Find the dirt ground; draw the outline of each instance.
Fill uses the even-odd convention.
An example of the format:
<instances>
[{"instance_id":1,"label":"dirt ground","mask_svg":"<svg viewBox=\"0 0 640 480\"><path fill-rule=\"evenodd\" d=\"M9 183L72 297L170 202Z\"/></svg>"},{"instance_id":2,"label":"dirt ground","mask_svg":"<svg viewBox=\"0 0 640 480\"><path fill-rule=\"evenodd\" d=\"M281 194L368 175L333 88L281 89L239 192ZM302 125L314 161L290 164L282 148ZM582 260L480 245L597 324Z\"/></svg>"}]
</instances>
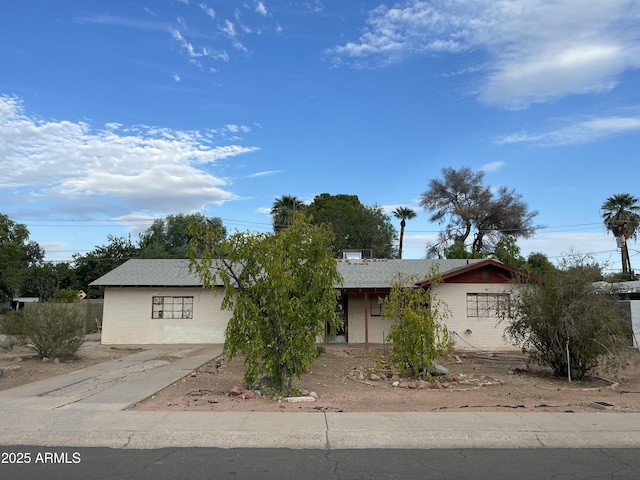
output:
<instances>
[{"instance_id":1,"label":"dirt ground","mask_svg":"<svg viewBox=\"0 0 640 480\"><path fill-rule=\"evenodd\" d=\"M485 353L458 353L439 362L451 371L448 375L433 378L429 384L417 382L394 373L385 361L385 351L380 347L370 347L368 352L361 347L329 345L300 383L302 401L290 402L285 399L272 399L258 392L246 391L243 382L243 357L236 357L229 363L222 357L205 365L136 406L133 410L307 412L316 411L351 412L408 412L413 411L436 412L478 411L575 412L640 412L640 352L635 351L630 363L615 375L593 376L586 380L569 382L565 379L554 378L549 370L526 363L528 358L515 352Z\"/></svg>"},{"instance_id":2,"label":"dirt ground","mask_svg":"<svg viewBox=\"0 0 640 480\"><path fill-rule=\"evenodd\" d=\"M450 370L448 375L432 378L430 382L413 382L411 378L396 374L386 362L386 352L382 347L374 346L367 351L361 346L326 345L326 352L318 358L312 369L299 383L301 401L291 403L285 399L274 399L255 391L246 391L242 380L244 369L242 356L236 357L230 362L223 357L213 360L135 406L135 410L205 411L277 411L298 412L321 411L348 412L470 411L623 412L640 412L640 352L635 351L627 366L614 375L598 372L586 380L568 383L566 379L554 378L546 368L528 364L526 357L516 352L478 353L457 353L438 362ZM0 352L0 391L49 377L66 373L138 352L140 348L101 345L97 338L89 337L78 353L78 359L43 362L26 348L17 348L9 352Z\"/></svg>"},{"instance_id":3,"label":"dirt ground","mask_svg":"<svg viewBox=\"0 0 640 480\"><path fill-rule=\"evenodd\" d=\"M17 347L7 352L0 350L0 368L2 372L0 379L0 390L5 390L36 381L82 369L100 363L121 358L141 350L124 347L113 347L100 344L99 337L94 335L89 337L78 351L77 358L60 360L58 364L54 358L44 362L36 356L34 352L24 347Z\"/></svg>"}]
</instances>

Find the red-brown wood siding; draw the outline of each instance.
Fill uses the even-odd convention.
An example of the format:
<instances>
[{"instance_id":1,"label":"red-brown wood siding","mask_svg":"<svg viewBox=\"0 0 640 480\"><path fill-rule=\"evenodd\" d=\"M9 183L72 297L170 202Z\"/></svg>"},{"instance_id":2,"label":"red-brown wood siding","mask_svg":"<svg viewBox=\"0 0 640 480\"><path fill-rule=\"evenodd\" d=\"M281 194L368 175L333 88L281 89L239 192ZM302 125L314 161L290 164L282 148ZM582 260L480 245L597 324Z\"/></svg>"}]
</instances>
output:
<instances>
[{"instance_id":1,"label":"red-brown wood siding","mask_svg":"<svg viewBox=\"0 0 640 480\"><path fill-rule=\"evenodd\" d=\"M512 279L510 272L491 266L486 266L466 272L444 279L444 283L487 283L492 284L509 283Z\"/></svg>"}]
</instances>

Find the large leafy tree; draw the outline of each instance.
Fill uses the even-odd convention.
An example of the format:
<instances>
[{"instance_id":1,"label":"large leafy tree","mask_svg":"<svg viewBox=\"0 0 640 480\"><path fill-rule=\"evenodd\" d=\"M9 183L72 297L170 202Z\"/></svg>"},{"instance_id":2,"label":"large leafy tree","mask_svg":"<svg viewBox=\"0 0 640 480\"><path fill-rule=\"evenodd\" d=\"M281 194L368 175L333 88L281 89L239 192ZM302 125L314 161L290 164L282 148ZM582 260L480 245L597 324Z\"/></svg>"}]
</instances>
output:
<instances>
[{"instance_id":1,"label":"large leafy tree","mask_svg":"<svg viewBox=\"0 0 640 480\"><path fill-rule=\"evenodd\" d=\"M493 257L499 261L514 268L522 268L526 263L526 259L522 257L520 248L517 246L516 239L510 235L502 235L495 246Z\"/></svg>"},{"instance_id":2,"label":"large leafy tree","mask_svg":"<svg viewBox=\"0 0 640 480\"><path fill-rule=\"evenodd\" d=\"M605 227L609 231L614 235L619 242L621 253L622 269L623 273L629 273L632 271L628 249L627 245L627 241L632 238L636 241L638 232L640 231L640 207L638 198L628 193L618 194L608 197L601 207L603 211L602 215Z\"/></svg>"},{"instance_id":3,"label":"large leafy tree","mask_svg":"<svg viewBox=\"0 0 640 480\"><path fill-rule=\"evenodd\" d=\"M268 385L286 395L291 390L293 378L298 377L310 369L317 355L316 340L324 336L326 323L334 335L339 321L336 315L337 292L335 288L341 281L335 260L330 255L331 234L326 229L309 223L303 215L298 215L291 226L277 233L236 233L224 239L218 230L195 224L190 230L194 247L190 252L191 266L205 286L211 287L221 283L226 287L222 307L233 311L225 333L224 350L231 360L239 351L245 355L245 381L249 384L258 385L265 376ZM197 246L200 241L208 246L199 256Z\"/></svg>"},{"instance_id":4,"label":"large leafy tree","mask_svg":"<svg viewBox=\"0 0 640 480\"><path fill-rule=\"evenodd\" d=\"M306 206L301 200L294 196L288 195L283 195L275 199L270 212L272 218L273 228L274 232L278 232L292 225L297 214L304 213Z\"/></svg>"},{"instance_id":5,"label":"large leafy tree","mask_svg":"<svg viewBox=\"0 0 640 480\"><path fill-rule=\"evenodd\" d=\"M391 222L390 218L379 205L366 206L361 203L358 196L342 194L334 195L324 193L315 197L307 209L313 223L330 227L335 237L333 248L333 255L338 258L343 250L354 249L372 249L374 258L393 258L395 254L394 242L397 237L397 233Z\"/></svg>"},{"instance_id":6,"label":"large leafy tree","mask_svg":"<svg viewBox=\"0 0 640 480\"><path fill-rule=\"evenodd\" d=\"M543 277L548 274L552 273L555 269L555 266L544 253L538 252L533 252L529 254L529 255L525 264L522 268L533 274L537 276Z\"/></svg>"},{"instance_id":7,"label":"large leafy tree","mask_svg":"<svg viewBox=\"0 0 640 480\"><path fill-rule=\"evenodd\" d=\"M416 217L416 212L408 207L397 207L392 213L396 218L400 219L400 232L399 241L398 258L402 258L404 234L405 229L407 220L412 219Z\"/></svg>"},{"instance_id":8,"label":"large leafy tree","mask_svg":"<svg viewBox=\"0 0 640 480\"><path fill-rule=\"evenodd\" d=\"M103 295L103 290L99 289L88 289L88 284L132 258L137 258L139 255L139 250L129 237L125 237L108 235L108 244L96 247L94 250L83 255L77 254L73 254L73 263L76 274L76 281L74 288L78 290L83 290L88 293L88 298L101 298Z\"/></svg>"},{"instance_id":9,"label":"large leafy tree","mask_svg":"<svg viewBox=\"0 0 640 480\"><path fill-rule=\"evenodd\" d=\"M37 296L42 302L46 301L53 296L60 287L60 280L56 266L51 263L47 263L40 265L33 265L28 268L25 273L24 282L23 293L28 296Z\"/></svg>"},{"instance_id":10,"label":"large leafy tree","mask_svg":"<svg viewBox=\"0 0 640 480\"><path fill-rule=\"evenodd\" d=\"M14 296L21 293L27 271L31 267L41 263L45 254L44 250L35 242L29 240L29 231L25 225L13 221L6 215L0 213L0 302L9 300Z\"/></svg>"},{"instance_id":11,"label":"large leafy tree","mask_svg":"<svg viewBox=\"0 0 640 480\"><path fill-rule=\"evenodd\" d=\"M475 172L466 166L458 170L447 168L442 169L443 179L431 179L428 189L421 195L420 205L432 213L429 221L446 224L438 242L428 246L428 254L433 255L442 255L443 249L455 242L464 245L471 243L471 251L475 253L492 253L496 244L502 235L508 235L514 238L533 236L536 228L532 222L538 212L529 210L528 206L522 199L521 195L505 187L492 188L483 184L484 172Z\"/></svg>"},{"instance_id":12,"label":"large leafy tree","mask_svg":"<svg viewBox=\"0 0 640 480\"><path fill-rule=\"evenodd\" d=\"M191 238L187 231L187 226L195 222L199 223L202 225L209 224L221 229L226 236L226 230L220 218L216 217L208 219L203 214L183 214L169 215L163 219L155 219L150 227L140 235L139 246L140 251L139 256L142 258L187 258Z\"/></svg>"},{"instance_id":13,"label":"large leafy tree","mask_svg":"<svg viewBox=\"0 0 640 480\"><path fill-rule=\"evenodd\" d=\"M563 260L559 268L546 271L540 281L523 280L519 294L513 298L506 334L514 340L515 344L530 352L532 359L550 367L555 375L577 379L582 378L605 360L610 367L616 367L630 345L630 326L613 293L595 290L594 282L601 279L601 269L597 264L584 258L575 257Z\"/></svg>"}]
</instances>

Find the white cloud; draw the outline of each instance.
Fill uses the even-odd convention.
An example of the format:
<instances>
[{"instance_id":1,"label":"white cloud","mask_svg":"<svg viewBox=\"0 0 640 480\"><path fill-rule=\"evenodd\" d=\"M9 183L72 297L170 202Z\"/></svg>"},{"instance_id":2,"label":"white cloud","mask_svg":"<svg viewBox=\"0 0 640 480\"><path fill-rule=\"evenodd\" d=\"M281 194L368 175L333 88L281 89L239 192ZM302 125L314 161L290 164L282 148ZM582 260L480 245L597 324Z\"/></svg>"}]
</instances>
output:
<instances>
[{"instance_id":1,"label":"white cloud","mask_svg":"<svg viewBox=\"0 0 640 480\"><path fill-rule=\"evenodd\" d=\"M303 2L300 6L302 7L302 11L306 14L311 14L320 13L324 11L324 6L321 0L314 0L310 2Z\"/></svg>"},{"instance_id":2,"label":"white cloud","mask_svg":"<svg viewBox=\"0 0 640 480\"><path fill-rule=\"evenodd\" d=\"M501 137L496 140L496 144L508 144L525 143L543 146L551 146L581 144L592 142L613 136L636 133L640 132L640 115L633 116L611 116L593 117L585 120L581 120L551 131L536 133L522 131Z\"/></svg>"},{"instance_id":3,"label":"white cloud","mask_svg":"<svg viewBox=\"0 0 640 480\"><path fill-rule=\"evenodd\" d=\"M181 81L181 77L177 74L173 74L172 77L173 78L175 82L179 82Z\"/></svg>"},{"instance_id":4,"label":"white cloud","mask_svg":"<svg viewBox=\"0 0 640 480\"><path fill-rule=\"evenodd\" d=\"M505 164L505 162L501 161L495 161L482 165L479 169L485 172L493 172L498 170L502 168Z\"/></svg>"},{"instance_id":5,"label":"white cloud","mask_svg":"<svg viewBox=\"0 0 640 480\"><path fill-rule=\"evenodd\" d=\"M383 4L369 12L365 30L357 40L333 48L328 53L357 67L387 65L417 54L439 54L473 52L481 54L484 76L479 85L479 100L484 103L510 108L522 108L532 103L549 101L567 95L606 92L614 88L622 72L640 67L640 29L635 25L640 14L640 2L627 0L567 0L552 2L545 0L451 0L444 2L411 0L397 3L391 8Z\"/></svg>"},{"instance_id":6,"label":"white cloud","mask_svg":"<svg viewBox=\"0 0 640 480\"><path fill-rule=\"evenodd\" d=\"M229 20L225 20L224 25L220 27L220 30L224 32L227 36L231 38L235 38L237 35L234 24Z\"/></svg>"},{"instance_id":7,"label":"white cloud","mask_svg":"<svg viewBox=\"0 0 640 480\"><path fill-rule=\"evenodd\" d=\"M214 9L203 3L202 2L199 6L205 13L208 16L212 19L214 19L216 16Z\"/></svg>"},{"instance_id":8,"label":"white cloud","mask_svg":"<svg viewBox=\"0 0 640 480\"><path fill-rule=\"evenodd\" d=\"M260 177L269 176L284 172L284 170L271 170L267 171L264 171L258 172L248 175L249 178L253 178Z\"/></svg>"},{"instance_id":9,"label":"white cloud","mask_svg":"<svg viewBox=\"0 0 640 480\"><path fill-rule=\"evenodd\" d=\"M271 208L269 207L261 207L257 209L258 212L265 215L271 215Z\"/></svg>"},{"instance_id":10,"label":"white cloud","mask_svg":"<svg viewBox=\"0 0 640 480\"><path fill-rule=\"evenodd\" d=\"M260 14L264 16L268 16L268 12L263 2L262 1L258 1L256 4L255 11Z\"/></svg>"},{"instance_id":11,"label":"white cloud","mask_svg":"<svg viewBox=\"0 0 640 480\"><path fill-rule=\"evenodd\" d=\"M28 191L33 195L47 194L50 199L77 205L95 204L97 200L103 205L121 208L124 204L129 212L149 210L158 211L196 211L209 204L219 204L236 197L229 189L227 181L210 173L210 165L218 161L258 150L257 148L238 145L214 145L215 138L221 138L213 131L181 131L143 126L127 128L115 123L106 124L103 129L95 129L86 122L44 120L27 115L20 100L14 97L0 96L0 169L11 174L0 176L0 190Z\"/></svg>"},{"instance_id":12,"label":"white cloud","mask_svg":"<svg viewBox=\"0 0 640 480\"><path fill-rule=\"evenodd\" d=\"M246 133L250 132L250 127L242 125L228 124L226 126L225 124L225 129L232 133L238 133L243 132L241 133Z\"/></svg>"},{"instance_id":13,"label":"white cloud","mask_svg":"<svg viewBox=\"0 0 640 480\"><path fill-rule=\"evenodd\" d=\"M201 51L196 51L192 44L187 41L183 36L179 30L175 29L171 29L171 33L174 39L179 43L180 43L181 47L187 50L189 57L193 59L194 58L207 56L209 53L206 48L201 49Z\"/></svg>"}]
</instances>

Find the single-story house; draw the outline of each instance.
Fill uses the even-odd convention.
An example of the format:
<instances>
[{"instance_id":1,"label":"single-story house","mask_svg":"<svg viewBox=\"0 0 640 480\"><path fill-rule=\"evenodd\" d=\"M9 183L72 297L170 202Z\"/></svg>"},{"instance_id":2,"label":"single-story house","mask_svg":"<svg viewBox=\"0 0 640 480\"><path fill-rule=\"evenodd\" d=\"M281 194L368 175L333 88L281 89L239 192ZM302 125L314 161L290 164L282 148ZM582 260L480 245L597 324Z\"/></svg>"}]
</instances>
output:
<instances>
[{"instance_id":1,"label":"single-story house","mask_svg":"<svg viewBox=\"0 0 640 480\"><path fill-rule=\"evenodd\" d=\"M344 281L340 288L340 309L344 322L344 330L333 337L326 337L326 341L362 344L383 344L393 320L382 316L379 299L389 293L393 278L399 273L425 279L415 287L429 288L430 280L427 276L436 265L443 281L433 288L437 298L446 304L452 315L445 321L454 338L456 349L504 349L515 348L503 340L504 327L499 318L510 306L511 295L516 287L512 282L514 276L527 274L493 260L367 259L336 259L338 270ZM197 276L190 272L188 260L174 259L132 259L91 283L91 287L104 287L104 307L102 325L102 343L107 344L220 343L224 342L224 331L232 312L222 309L223 285L218 285L213 289L203 288Z\"/></svg>"},{"instance_id":2,"label":"single-story house","mask_svg":"<svg viewBox=\"0 0 640 480\"><path fill-rule=\"evenodd\" d=\"M39 297L14 297L11 302L11 308L14 310L23 310L26 304L35 303L39 303Z\"/></svg>"}]
</instances>

